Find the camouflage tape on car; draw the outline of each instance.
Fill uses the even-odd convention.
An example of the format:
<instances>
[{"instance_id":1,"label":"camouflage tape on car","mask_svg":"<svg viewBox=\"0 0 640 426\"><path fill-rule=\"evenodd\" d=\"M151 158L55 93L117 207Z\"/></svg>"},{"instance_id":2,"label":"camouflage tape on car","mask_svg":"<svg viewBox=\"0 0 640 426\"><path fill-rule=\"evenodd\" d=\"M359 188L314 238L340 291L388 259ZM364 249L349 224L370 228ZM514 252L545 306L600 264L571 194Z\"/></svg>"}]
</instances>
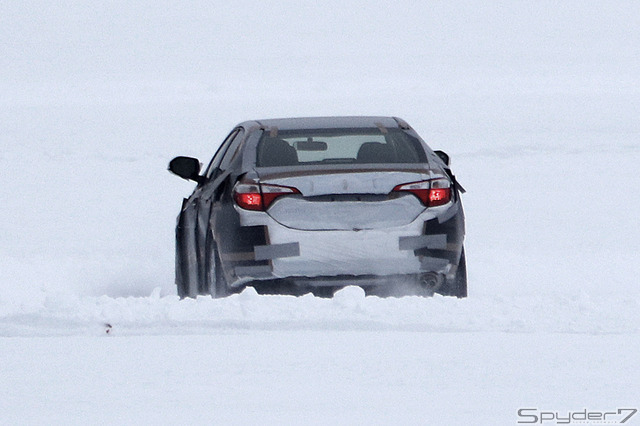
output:
<instances>
[{"instance_id":1,"label":"camouflage tape on car","mask_svg":"<svg viewBox=\"0 0 640 426\"><path fill-rule=\"evenodd\" d=\"M438 234L436 235L405 236L399 238L399 250L415 250L423 248L436 249L447 249L447 234Z\"/></svg>"},{"instance_id":2,"label":"camouflage tape on car","mask_svg":"<svg viewBox=\"0 0 640 426\"><path fill-rule=\"evenodd\" d=\"M268 265L259 265L257 266L237 266L234 270L237 276L242 277L265 277L271 275L271 267Z\"/></svg>"},{"instance_id":3,"label":"camouflage tape on car","mask_svg":"<svg viewBox=\"0 0 640 426\"><path fill-rule=\"evenodd\" d=\"M438 216L438 223L443 223L447 221L457 214L459 209L459 203L456 203L443 214L444 215Z\"/></svg>"},{"instance_id":4,"label":"camouflage tape on car","mask_svg":"<svg viewBox=\"0 0 640 426\"><path fill-rule=\"evenodd\" d=\"M279 258L291 257L295 257L300 255L300 248L298 242L292 242L294 243L277 244L258 246L254 247L255 260L269 260Z\"/></svg>"}]
</instances>

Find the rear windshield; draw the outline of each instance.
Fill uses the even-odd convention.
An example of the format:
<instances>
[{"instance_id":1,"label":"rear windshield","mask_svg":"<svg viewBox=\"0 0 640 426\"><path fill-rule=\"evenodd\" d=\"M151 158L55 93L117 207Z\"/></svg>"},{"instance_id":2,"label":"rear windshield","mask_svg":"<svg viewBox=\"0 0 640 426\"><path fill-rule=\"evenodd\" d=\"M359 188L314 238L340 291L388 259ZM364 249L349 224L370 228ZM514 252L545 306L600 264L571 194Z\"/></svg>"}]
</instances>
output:
<instances>
[{"instance_id":1,"label":"rear windshield","mask_svg":"<svg viewBox=\"0 0 640 426\"><path fill-rule=\"evenodd\" d=\"M419 141L400 129L387 129L383 131L377 128L371 129L334 129L283 131L273 132L265 131L258 144L256 166L261 167L270 167L303 165L348 164L426 163L426 155Z\"/></svg>"}]
</instances>

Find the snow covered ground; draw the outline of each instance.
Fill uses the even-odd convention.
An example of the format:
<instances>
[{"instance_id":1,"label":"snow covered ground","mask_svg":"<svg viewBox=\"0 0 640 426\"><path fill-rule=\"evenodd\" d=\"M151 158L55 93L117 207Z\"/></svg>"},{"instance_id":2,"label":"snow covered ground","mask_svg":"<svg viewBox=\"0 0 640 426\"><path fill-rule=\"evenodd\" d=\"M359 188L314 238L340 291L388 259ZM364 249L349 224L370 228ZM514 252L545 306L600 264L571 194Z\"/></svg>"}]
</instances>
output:
<instances>
[{"instance_id":1,"label":"snow covered ground","mask_svg":"<svg viewBox=\"0 0 640 426\"><path fill-rule=\"evenodd\" d=\"M2 4L0 34L0 308L0 424L137 423L255 424L516 424L520 407L560 413L640 408L640 373L635 356L640 350L640 229L637 224L640 151L640 57L639 4L625 1L585 5L581 2L521 2L501 5L477 1L418 4L326 2L322 7L283 1L267 5L248 1L230 8L198 4L187 10L175 5L143 2L69 6ZM193 155L206 162L235 123L250 118L352 114L396 115L405 119L435 148L449 152L455 173L465 188L470 298L366 298L358 288L346 288L330 300L311 297L259 296L250 290L223 300L178 300L173 284L174 224L181 200L193 187L165 171L174 155ZM640 424L639 413L624 424Z\"/></svg>"}]
</instances>

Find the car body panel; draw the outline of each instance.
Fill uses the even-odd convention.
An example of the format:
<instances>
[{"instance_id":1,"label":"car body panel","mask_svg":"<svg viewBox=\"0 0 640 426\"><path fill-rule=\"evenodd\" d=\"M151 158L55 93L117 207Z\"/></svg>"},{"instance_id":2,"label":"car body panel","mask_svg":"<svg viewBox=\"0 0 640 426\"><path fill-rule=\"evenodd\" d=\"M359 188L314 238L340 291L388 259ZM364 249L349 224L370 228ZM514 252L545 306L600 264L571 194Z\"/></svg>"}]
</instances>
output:
<instances>
[{"instance_id":1,"label":"car body panel","mask_svg":"<svg viewBox=\"0 0 640 426\"><path fill-rule=\"evenodd\" d=\"M298 230L320 231L325 230L359 230L382 229L406 225L412 222L426 209L414 195L404 194L396 198L379 200L369 195L349 194L345 200L336 201L340 196L324 197L313 197L313 201L300 197L283 197L273 203L267 212L269 216L285 227Z\"/></svg>"}]
</instances>

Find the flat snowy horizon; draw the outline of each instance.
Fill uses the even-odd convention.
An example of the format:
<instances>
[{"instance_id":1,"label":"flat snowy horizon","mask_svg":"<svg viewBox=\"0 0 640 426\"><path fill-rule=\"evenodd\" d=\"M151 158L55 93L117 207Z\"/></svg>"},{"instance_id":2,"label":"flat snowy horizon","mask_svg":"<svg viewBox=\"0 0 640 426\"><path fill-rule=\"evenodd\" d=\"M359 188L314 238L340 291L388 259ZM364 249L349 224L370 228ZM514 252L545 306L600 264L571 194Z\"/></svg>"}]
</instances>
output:
<instances>
[{"instance_id":1,"label":"flat snowy horizon","mask_svg":"<svg viewBox=\"0 0 640 426\"><path fill-rule=\"evenodd\" d=\"M0 424L461 424L517 424L518 420L557 425L560 417L582 412L615 412L607 420L620 423L629 409L640 409L640 290L638 165L640 161L640 4L628 0L600 3L531 1L502 4L477 1L440 3L326 2L321 5L282 1L267 4L245 1L229 6L141 1L74 5L6 3L0 5L0 290ZM168 161L176 155L190 155L206 163L234 124L247 119L321 115L395 115L408 121L432 148L449 152L454 172L465 189L469 298L367 298L359 288L345 287L332 299L257 295L252 289L225 299L178 300L173 282L175 219L182 200L194 186L166 172ZM623 424L640 424L640 413Z\"/></svg>"}]
</instances>

